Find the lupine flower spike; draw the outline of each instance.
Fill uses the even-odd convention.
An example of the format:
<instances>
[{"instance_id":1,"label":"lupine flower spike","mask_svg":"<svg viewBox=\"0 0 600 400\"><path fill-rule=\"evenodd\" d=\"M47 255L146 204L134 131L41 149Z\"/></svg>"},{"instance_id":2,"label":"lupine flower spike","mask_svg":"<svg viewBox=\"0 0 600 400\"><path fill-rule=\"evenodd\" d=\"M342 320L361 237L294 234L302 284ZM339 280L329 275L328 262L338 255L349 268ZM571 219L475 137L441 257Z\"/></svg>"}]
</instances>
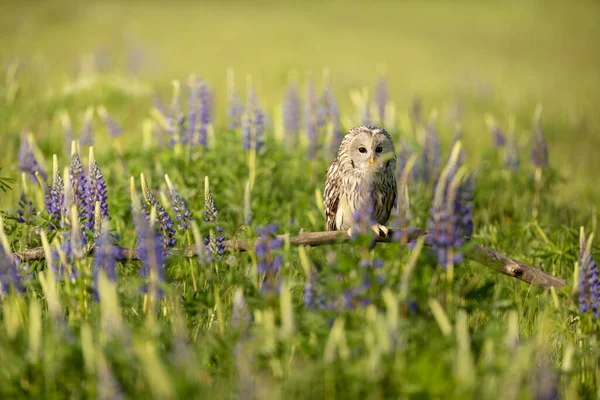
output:
<instances>
[{"instance_id":1,"label":"lupine flower spike","mask_svg":"<svg viewBox=\"0 0 600 400\"><path fill-rule=\"evenodd\" d=\"M22 186L22 191L19 199L16 219L18 223L24 224L28 225L33 223L33 217L35 217L37 213L32 201L28 197L28 186L25 172L21 174Z\"/></svg>"},{"instance_id":2,"label":"lupine flower spike","mask_svg":"<svg viewBox=\"0 0 600 400\"><path fill-rule=\"evenodd\" d=\"M286 88L285 95L282 106L283 124L284 132L288 146L292 146L296 144L297 139L300 129L300 122L301 118L300 113L300 109L301 101L298 89L295 83L289 83Z\"/></svg>"},{"instance_id":3,"label":"lupine flower spike","mask_svg":"<svg viewBox=\"0 0 600 400\"><path fill-rule=\"evenodd\" d=\"M71 142L71 159L69 169L69 174L75 202L79 215L86 218L88 217L86 214L89 209L88 203L89 199L86 195L87 182L81 161L77 149L76 141Z\"/></svg>"},{"instance_id":4,"label":"lupine flower spike","mask_svg":"<svg viewBox=\"0 0 600 400\"><path fill-rule=\"evenodd\" d=\"M259 151L262 147L264 143L263 139L264 123L264 115L258 97L253 88L251 78L248 76L248 91L246 108L242 119L243 141L243 146L245 150L254 150Z\"/></svg>"},{"instance_id":5,"label":"lupine flower spike","mask_svg":"<svg viewBox=\"0 0 600 400\"><path fill-rule=\"evenodd\" d=\"M169 139L169 145L173 146L182 142L182 132L185 120L182 108L180 102L180 82L176 80L172 81L173 89L173 94L169 112L166 121L166 132Z\"/></svg>"},{"instance_id":6,"label":"lupine flower spike","mask_svg":"<svg viewBox=\"0 0 600 400\"><path fill-rule=\"evenodd\" d=\"M104 106L99 106L97 109L98 114L102 120L106 127L111 138L114 138L122 135L123 129L109 114L107 110Z\"/></svg>"},{"instance_id":7,"label":"lupine flower spike","mask_svg":"<svg viewBox=\"0 0 600 400\"><path fill-rule=\"evenodd\" d=\"M484 119L487 126L490 131L492 137L492 141L496 147L501 147L505 145L506 141L504 133L502 131L492 115L486 112Z\"/></svg>"},{"instance_id":8,"label":"lupine flower spike","mask_svg":"<svg viewBox=\"0 0 600 400\"><path fill-rule=\"evenodd\" d=\"M454 265L462 261L463 257L459 250L465 241L465 231L465 222L461 220L461 211L457 203L460 187L465 171L460 167L461 141L455 144L449 160L440 177L435 189L435 194L428 224L430 232L429 243L434 251L438 263L445 268L449 268L451 274Z\"/></svg>"},{"instance_id":9,"label":"lupine flower spike","mask_svg":"<svg viewBox=\"0 0 600 400\"><path fill-rule=\"evenodd\" d=\"M45 194L44 196L46 209L51 219L55 224L61 221L64 214L63 210L64 190L64 182L58 168L58 162L55 154L53 157L53 181L51 186L46 188Z\"/></svg>"},{"instance_id":10,"label":"lupine flower spike","mask_svg":"<svg viewBox=\"0 0 600 400\"><path fill-rule=\"evenodd\" d=\"M322 93L320 109L323 114L324 119L323 123L327 126L327 135L329 142L329 153L331 157L335 157L343 136L342 130L340 122L339 107L334 93L331 86L328 69L324 71L324 79L323 93Z\"/></svg>"},{"instance_id":11,"label":"lupine flower spike","mask_svg":"<svg viewBox=\"0 0 600 400\"><path fill-rule=\"evenodd\" d=\"M234 74L233 69L229 68L227 71L228 104L228 111L229 129L233 131L239 128L242 123L243 105L235 85Z\"/></svg>"},{"instance_id":12,"label":"lupine flower spike","mask_svg":"<svg viewBox=\"0 0 600 400\"><path fill-rule=\"evenodd\" d=\"M141 208L134 205L133 215L137 236L137 249L139 257L141 261L140 276L148 282L144 287L144 291L150 294L154 298L163 296L159 286L164 280L164 252L161 243L161 238L153 225L156 214L156 209L152 207L149 219L141 212Z\"/></svg>"},{"instance_id":13,"label":"lupine flower spike","mask_svg":"<svg viewBox=\"0 0 600 400\"><path fill-rule=\"evenodd\" d=\"M218 221L218 212L213 199L210 189L209 179L207 175L205 178L205 199L203 220L208 223L214 224L214 229L211 229L210 233L205 239L205 244L214 258L220 258L225 251L223 230Z\"/></svg>"},{"instance_id":14,"label":"lupine flower spike","mask_svg":"<svg viewBox=\"0 0 600 400\"><path fill-rule=\"evenodd\" d=\"M374 95L374 99L378 115L378 120L380 125L382 126L385 124L386 118L385 114L386 106L389 100L389 92L387 79L385 75L381 75L378 79L375 86Z\"/></svg>"},{"instance_id":15,"label":"lupine flower spike","mask_svg":"<svg viewBox=\"0 0 600 400\"><path fill-rule=\"evenodd\" d=\"M172 206L176 214L175 218L178 224L178 228L181 230L187 230L190 228L193 218L189 209L188 208L186 203L180 196L173 186L170 179L168 175L165 174L165 179L171 196Z\"/></svg>"},{"instance_id":16,"label":"lupine flower spike","mask_svg":"<svg viewBox=\"0 0 600 400\"><path fill-rule=\"evenodd\" d=\"M578 298L579 306L579 312L584 313L591 312L595 318L600 318L600 282L598 268L591 252L591 248L593 236L593 233L586 239L583 227L580 230L580 235L579 270L579 282L578 286L579 292Z\"/></svg>"},{"instance_id":17,"label":"lupine flower spike","mask_svg":"<svg viewBox=\"0 0 600 400\"><path fill-rule=\"evenodd\" d=\"M84 116L82 128L80 135L80 139L79 142L81 146L91 146L94 144L93 127L93 123L94 107L90 106L86 109Z\"/></svg>"},{"instance_id":18,"label":"lupine flower spike","mask_svg":"<svg viewBox=\"0 0 600 400\"><path fill-rule=\"evenodd\" d=\"M515 118L512 114L509 119L509 126L507 138L506 145L504 149L504 156L503 160L505 168L512 171L517 171L519 168L519 162L518 151L515 134Z\"/></svg>"},{"instance_id":19,"label":"lupine flower spike","mask_svg":"<svg viewBox=\"0 0 600 400\"><path fill-rule=\"evenodd\" d=\"M86 199L86 210L85 214L86 224L86 229L91 232L94 228L95 214L95 205L97 201L100 204L101 212L101 217L104 219L110 219L107 199L107 188L105 180L94 156L93 146L89 148L89 164L85 195Z\"/></svg>"},{"instance_id":20,"label":"lupine flower spike","mask_svg":"<svg viewBox=\"0 0 600 400\"><path fill-rule=\"evenodd\" d=\"M149 207L155 208L156 216L162 237L163 252L164 251L166 255L175 244L175 233L176 233L172 219L164 208L149 190L148 186L143 173L140 176L142 188L142 192L145 200Z\"/></svg>"},{"instance_id":21,"label":"lupine flower spike","mask_svg":"<svg viewBox=\"0 0 600 400\"><path fill-rule=\"evenodd\" d=\"M63 110L60 114L60 119L62 127L64 132L65 142L64 141L65 149L65 153L68 154L69 147L74 138L74 133L70 116L67 110Z\"/></svg>"},{"instance_id":22,"label":"lupine flower spike","mask_svg":"<svg viewBox=\"0 0 600 400\"><path fill-rule=\"evenodd\" d=\"M102 230L96 243L94 254L94 261L92 265L92 269L94 285L94 292L97 299L99 299L100 294L98 291L98 281L99 273L101 270L105 271L107 277L110 281L115 282L117 277L116 267L119 250L113 243L108 227L108 221L104 221Z\"/></svg>"},{"instance_id":23,"label":"lupine flower spike","mask_svg":"<svg viewBox=\"0 0 600 400\"><path fill-rule=\"evenodd\" d=\"M261 287L262 293L271 293L278 290L278 285L276 281L276 277L283 263L283 259L281 255L274 254L274 250L280 249L283 243L281 239L276 236L278 226L274 223L267 226L257 228L258 237L255 250L257 259L257 270L259 274L264 274L265 279Z\"/></svg>"},{"instance_id":24,"label":"lupine flower spike","mask_svg":"<svg viewBox=\"0 0 600 400\"><path fill-rule=\"evenodd\" d=\"M319 124L318 109L318 103L317 94L314 82L309 75L306 82L306 89L304 113L304 123L308 146L308 151L307 155L309 159L315 158L318 147Z\"/></svg>"},{"instance_id":25,"label":"lupine flower spike","mask_svg":"<svg viewBox=\"0 0 600 400\"><path fill-rule=\"evenodd\" d=\"M33 136L30 134L23 133L21 137L20 147L18 153L18 162L19 170L22 172L28 173L32 179L36 179L35 178L36 173L39 174L43 181L46 181L47 177L45 172L40 166L37 160L33 151L32 145L33 141Z\"/></svg>"},{"instance_id":26,"label":"lupine flower spike","mask_svg":"<svg viewBox=\"0 0 600 400\"><path fill-rule=\"evenodd\" d=\"M422 157L421 161L422 177L425 182L431 182L438 173L440 161L440 140L436 128L437 112L435 109L431 114L428 122L425 128L424 135L424 141Z\"/></svg>"},{"instance_id":27,"label":"lupine flower spike","mask_svg":"<svg viewBox=\"0 0 600 400\"><path fill-rule=\"evenodd\" d=\"M531 161L535 167L541 169L549 167L547 144L541 127L541 121L542 105L538 105L535 112L534 120L534 124L532 132L531 145Z\"/></svg>"},{"instance_id":28,"label":"lupine flower spike","mask_svg":"<svg viewBox=\"0 0 600 400\"><path fill-rule=\"evenodd\" d=\"M12 288L18 292L23 292L25 290L22 279L18 271L18 262L16 257L13 257L8 240L4 231L3 220L0 216L0 299L6 297Z\"/></svg>"}]
</instances>

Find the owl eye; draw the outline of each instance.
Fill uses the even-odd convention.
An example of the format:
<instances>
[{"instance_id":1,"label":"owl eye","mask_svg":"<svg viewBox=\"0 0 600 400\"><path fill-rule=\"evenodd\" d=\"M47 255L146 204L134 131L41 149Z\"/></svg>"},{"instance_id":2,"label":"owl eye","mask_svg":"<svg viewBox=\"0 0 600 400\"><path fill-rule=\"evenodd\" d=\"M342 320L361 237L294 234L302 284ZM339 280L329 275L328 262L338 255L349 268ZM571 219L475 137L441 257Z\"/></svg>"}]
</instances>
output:
<instances>
[{"instance_id":1,"label":"owl eye","mask_svg":"<svg viewBox=\"0 0 600 400\"><path fill-rule=\"evenodd\" d=\"M383 149L382 148L381 146L380 146L376 148L376 152L379 153L381 153Z\"/></svg>"},{"instance_id":2,"label":"owl eye","mask_svg":"<svg viewBox=\"0 0 600 400\"><path fill-rule=\"evenodd\" d=\"M368 150L364 147L360 147L359 150L360 153L366 153L367 151Z\"/></svg>"}]
</instances>

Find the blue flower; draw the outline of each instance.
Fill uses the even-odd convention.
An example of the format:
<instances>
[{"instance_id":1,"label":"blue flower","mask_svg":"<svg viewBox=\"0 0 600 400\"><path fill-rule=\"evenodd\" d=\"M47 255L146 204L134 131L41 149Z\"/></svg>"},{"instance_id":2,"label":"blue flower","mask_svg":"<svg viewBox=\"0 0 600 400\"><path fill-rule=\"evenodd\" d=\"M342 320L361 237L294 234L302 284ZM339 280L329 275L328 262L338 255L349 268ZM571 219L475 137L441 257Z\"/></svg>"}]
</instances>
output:
<instances>
[{"instance_id":1,"label":"blue flower","mask_svg":"<svg viewBox=\"0 0 600 400\"><path fill-rule=\"evenodd\" d=\"M276 280L277 275L283 263L283 256L273 253L282 247L283 241L275 235L278 228L277 224L271 224L257 228L258 237L255 244L255 252L257 259L257 269L259 274L265 274L265 280L261 289L264 292L271 292L278 289L278 283Z\"/></svg>"},{"instance_id":2,"label":"blue flower","mask_svg":"<svg viewBox=\"0 0 600 400\"><path fill-rule=\"evenodd\" d=\"M259 102L258 96L251 87L249 90L246 108L242 122L243 138L243 146L246 151L252 149L259 151L264 144L263 133L264 135L264 114Z\"/></svg>"},{"instance_id":3,"label":"blue flower","mask_svg":"<svg viewBox=\"0 0 600 400\"><path fill-rule=\"evenodd\" d=\"M156 218L159 224L159 229L161 233L163 251L167 254L174 245L176 241L175 236L176 231L175 230L173 221L163 206L158 201L150 191L142 173L141 179L144 198L148 206L156 208Z\"/></svg>"},{"instance_id":4,"label":"blue flower","mask_svg":"<svg viewBox=\"0 0 600 400\"><path fill-rule=\"evenodd\" d=\"M385 123L385 110L387 103L389 99L389 91L388 84L387 80L385 76L380 76L376 84L374 94L375 92L374 98L375 104L379 115L378 116L379 122L382 127Z\"/></svg>"},{"instance_id":5,"label":"blue flower","mask_svg":"<svg viewBox=\"0 0 600 400\"><path fill-rule=\"evenodd\" d=\"M592 312L595 318L600 317L600 283L598 271L598 267L591 252L591 236L586 240L582 227L580 238L579 266L580 270L579 279L579 296L578 294L579 310L581 313Z\"/></svg>"},{"instance_id":6,"label":"blue flower","mask_svg":"<svg viewBox=\"0 0 600 400\"><path fill-rule=\"evenodd\" d=\"M11 286L17 292L23 293L25 290L22 279L18 271L19 262L17 258L9 256L5 251L4 247L0 243L0 299L6 297L10 291Z\"/></svg>"},{"instance_id":7,"label":"blue flower","mask_svg":"<svg viewBox=\"0 0 600 400\"><path fill-rule=\"evenodd\" d=\"M173 186L168 176L165 176L168 188L171 196L173 209L176 214L175 219L178 223L178 228L182 230L186 230L190 228L193 218L189 209L188 208L186 203L180 196Z\"/></svg>"},{"instance_id":8,"label":"blue flower","mask_svg":"<svg viewBox=\"0 0 600 400\"><path fill-rule=\"evenodd\" d=\"M34 181L35 179L35 175L37 172L44 181L47 179L47 175L42 169L36 159L30 144L27 134L22 134L21 139L20 145L18 153L18 164L20 172L25 172L29 174Z\"/></svg>"},{"instance_id":9,"label":"blue flower","mask_svg":"<svg viewBox=\"0 0 600 400\"><path fill-rule=\"evenodd\" d=\"M541 128L541 106L537 107L535 116L534 121L534 126L532 131L531 146L531 161L533 165L537 168L546 168L549 166L548 155L548 149L544 134Z\"/></svg>"},{"instance_id":10,"label":"blue flower","mask_svg":"<svg viewBox=\"0 0 600 400\"><path fill-rule=\"evenodd\" d=\"M212 257L216 257L220 260L225 251L223 230L218 221L218 212L210 189L208 177L205 177L205 199L203 217L204 222L211 224L213 224L214 229L212 229L205 239L204 244L210 252Z\"/></svg>"},{"instance_id":11,"label":"blue flower","mask_svg":"<svg viewBox=\"0 0 600 400\"><path fill-rule=\"evenodd\" d=\"M80 158L76 150L75 141L72 144L72 154L69 169L70 183L72 188L76 206L77 206L78 215L83 218L88 218L87 212L89 208L88 204L89 198L86 194L87 190L87 181Z\"/></svg>"},{"instance_id":12,"label":"blue flower","mask_svg":"<svg viewBox=\"0 0 600 400\"><path fill-rule=\"evenodd\" d=\"M19 199L17 212L16 222L28 225L34 222L33 218L37 213L32 201L27 198L24 192L22 192Z\"/></svg>"},{"instance_id":13,"label":"blue flower","mask_svg":"<svg viewBox=\"0 0 600 400\"><path fill-rule=\"evenodd\" d=\"M318 139L319 131L322 124L322 118L319 114L319 107L315 85L312 79L308 78L306 85L306 94L304 110L304 123L308 141L308 153L307 155L309 159L313 159L316 155L319 146Z\"/></svg>"},{"instance_id":14,"label":"blue flower","mask_svg":"<svg viewBox=\"0 0 600 400\"><path fill-rule=\"evenodd\" d=\"M151 224L146 215L134 207L133 214L134 223L137 235L137 248L138 256L141 261L140 276L144 279L149 280L150 285L146 284L143 289L146 293L149 289L155 293L158 297L162 297L162 292L159 287L164 280L165 265L164 252L162 246L161 236Z\"/></svg>"},{"instance_id":15,"label":"blue flower","mask_svg":"<svg viewBox=\"0 0 600 400\"><path fill-rule=\"evenodd\" d=\"M294 139L292 142L295 142L295 137L297 136L300 130L300 103L301 101L297 86L291 83L287 86L283 103L283 126L285 135Z\"/></svg>"},{"instance_id":16,"label":"blue flower","mask_svg":"<svg viewBox=\"0 0 600 400\"><path fill-rule=\"evenodd\" d=\"M93 155L93 149L90 149L89 167L85 193L86 201L86 209L84 215L86 222L85 229L91 232L94 228L95 218L95 206L96 202L100 202L101 217L104 219L110 219L109 209L108 208L107 188L105 180L101 171Z\"/></svg>"},{"instance_id":17,"label":"blue flower","mask_svg":"<svg viewBox=\"0 0 600 400\"><path fill-rule=\"evenodd\" d=\"M110 281L115 282L117 277L116 268L117 258L119 254L119 249L114 245L108 229L104 226L100 235L95 245L94 254L94 260L92 268L94 284L93 288L95 293L95 298L99 299L100 294L98 291L98 277L101 270L105 271L107 277Z\"/></svg>"}]
</instances>

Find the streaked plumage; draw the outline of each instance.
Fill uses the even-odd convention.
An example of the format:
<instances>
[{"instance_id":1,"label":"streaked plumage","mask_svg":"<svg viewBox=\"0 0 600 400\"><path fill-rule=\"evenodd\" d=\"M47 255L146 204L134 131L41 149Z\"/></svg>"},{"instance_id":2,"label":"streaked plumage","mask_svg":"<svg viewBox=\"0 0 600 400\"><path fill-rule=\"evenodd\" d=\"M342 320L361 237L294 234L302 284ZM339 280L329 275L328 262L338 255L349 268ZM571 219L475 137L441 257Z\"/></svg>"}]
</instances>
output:
<instances>
[{"instance_id":1,"label":"streaked plumage","mask_svg":"<svg viewBox=\"0 0 600 400\"><path fill-rule=\"evenodd\" d=\"M396 203L397 189L395 176L396 158L393 142L389 134L382 128L370 125L354 127L344 137L338 151L337 157L328 168L324 193L324 199L327 230L347 230L352 228L355 214L371 210L373 219L380 225L384 226L388 222L392 210Z\"/></svg>"}]
</instances>

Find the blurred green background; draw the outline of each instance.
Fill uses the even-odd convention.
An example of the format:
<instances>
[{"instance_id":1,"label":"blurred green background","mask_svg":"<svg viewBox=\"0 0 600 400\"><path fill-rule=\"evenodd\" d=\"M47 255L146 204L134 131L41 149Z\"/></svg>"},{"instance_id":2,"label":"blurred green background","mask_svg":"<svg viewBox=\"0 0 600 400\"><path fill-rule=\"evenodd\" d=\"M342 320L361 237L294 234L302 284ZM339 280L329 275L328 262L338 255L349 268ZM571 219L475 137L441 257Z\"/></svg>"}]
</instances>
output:
<instances>
[{"instance_id":1,"label":"blurred green background","mask_svg":"<svg viewBox=\"0 0 600 400\"><path fill-rule=\"evenodd\" d=\"M426 113L432 107L448 111L456 101L462 101L465 117L465 134L471 147L489 143L489 136L481 116L484 111L493 111L505 129L508 113L517 112L519 140L523 148L527 144L531 118L536 104L544 104L545 132L549 142L551 164L562 171L567 180L567 187L596 196L595 175L600 166L600 115L597 111L600 98L600 4L596 1L559 2L535 1L467 1L353 2L349 1L255 2L246 1L96 2L56 1L30 2L4 1L0 6L0 47L4 63L16 58L35 66L39 80L56 89L72 79L84 59L95 53L97 64L113 69L125 69L136 63L136 74L167 93L171 79L183 79L192 72L202 76L215 88L219 105L217 119L224 119L225 71L229 66L235 69L239 86L243 87L245 74L252 74L263 103L271 111L281 99L285 83L293 76L302 80L307 70L319 78L324 67L331 69L333 84L344 112L350 105L348 90L372 84L378 73L387 72L392 98L400 112L407 112L415 94L423 99ZM439 128L449 138L452 127ZM570 189L559 195L569 199Z\"/></svg>"}]
</instances>

